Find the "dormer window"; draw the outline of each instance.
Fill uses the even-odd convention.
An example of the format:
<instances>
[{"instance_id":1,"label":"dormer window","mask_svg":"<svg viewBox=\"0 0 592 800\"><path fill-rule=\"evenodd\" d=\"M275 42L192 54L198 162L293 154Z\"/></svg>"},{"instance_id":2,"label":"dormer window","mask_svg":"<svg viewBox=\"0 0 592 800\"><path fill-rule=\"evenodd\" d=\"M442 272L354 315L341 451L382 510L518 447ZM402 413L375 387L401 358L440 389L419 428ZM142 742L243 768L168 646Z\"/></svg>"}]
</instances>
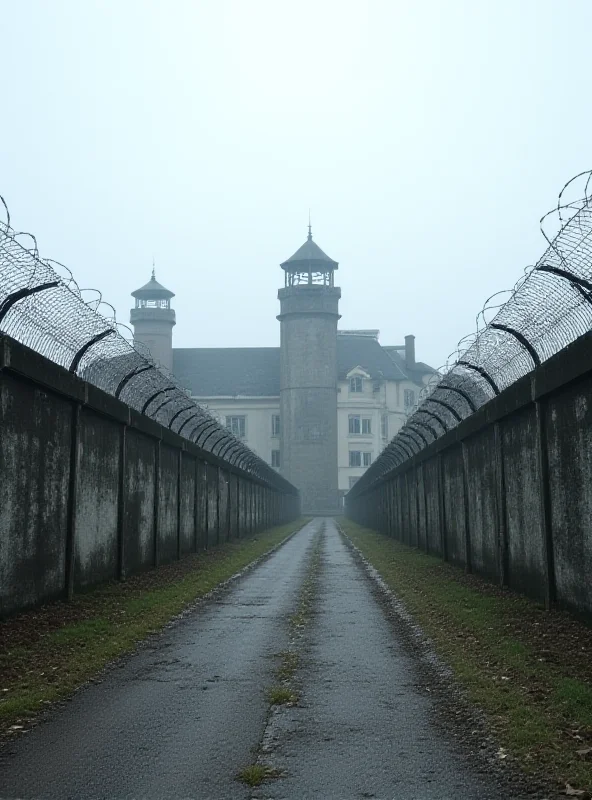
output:
<instances>
[{"instance_id":1,"label":"dormer window","mask_svg":"<svg viewBox=\"0 0 592 800\"><path fill-rule=\"evenodd\" d=\"M350 393L363 393L363 378L359 376L355 376L350 378Z\"/></svg>"}]
</instances>

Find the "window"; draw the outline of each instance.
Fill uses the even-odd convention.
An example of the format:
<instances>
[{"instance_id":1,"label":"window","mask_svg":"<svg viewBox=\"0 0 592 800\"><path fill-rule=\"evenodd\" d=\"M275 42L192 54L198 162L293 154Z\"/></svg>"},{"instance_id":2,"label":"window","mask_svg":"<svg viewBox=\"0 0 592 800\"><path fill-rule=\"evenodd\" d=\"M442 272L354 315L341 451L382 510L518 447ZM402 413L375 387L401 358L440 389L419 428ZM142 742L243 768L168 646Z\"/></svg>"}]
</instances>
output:
<instances>
[{"instance_id":1,"label":"window","mask_svg":"<svg viewBox=\"0 0 592 800\"><path fill-rule=\"evenodd\" d=\"M349 415L349 434L364 434L368 435L371 434L371 418L363 418L359 415Z\"/></svg>"},{"instance_id":2,"label":"window","mask_svg":"<svg viewBox=\"0 0 592 800\"><path fill-rule=\"evenodd\" d=\"M245 438L246 434L246 416L226 416L226 426L236 437L241 438Z\"/></svg>"},{"instance_id":3,"label":"window","mask_svg":"<svg viewBox=\"0 0 592 800\"><path fill-rule=\"evenodd\" d=\"M372 459L372 452L353 451L349 451L349 466L352 467L370 466Z\"/></svg>"},{"instance_id":4,"label":"window","mask_svg":"<svg viewBox=\"0 0 592 800\"><path fill-rule=\"evenodd\" d=\"M281 450L275 449L271 451L271 466L275 468L279 468L280 466L280 451Z\"/></svg>"},{"instance_id":5,"label":"window","mask_svg":"<svg viewBox=\"0 0 592 800\"><path fill-rule=\"evenodd\" d=\"M404 405L405 409L409 409L415 405L416 400L415 390L405 389L404 392Z\"/></svg>"},{"instance_id":6,"label":"window","mask_svg":"<svg viewBox=\"0 0 592 800\"><path fill-rule=\"evenodd\" d=\"M274 437L280 436L280 414L272 414L272 431L271 435Z\"/></svg>"},{"instance_id":7,"label":"window","mask_svg":"<svg viewBox=\"0 0 592 800\"><path fill-rule=\"evenodd\" d=\"M349 467L361 467L361 451L349 451Z\"/></svg>"},{"instance_id":8,"label":"window","mask_svg":"<svg viewBox=\"0 0 592 800\"><path fill-rule=\"evenodd\" d=\"M351 489L355 484L358 480L358 479L359 478L350 476L349 479L349 489Z\"/></svg>"},{"instance_id":9,"label":"window","mask_svg":"<svg viewBox=\"0 0 592 800\"><path fill-rule=\"evenodd\" d=\"M388 414L383 414L381 418L381 434L382 438L387 439L388 437Z\"/></svg>"},{"instance_id":10,"label":"window","mask_svg":"<svg viewBox=\"0 0 592 800\"><path fill-rule=\"evenodd\" d=\"M350 392L355 393L363 393L363 377L351 377L350 380Z\"/></svg>"},{"instance_id":11,"label":"window","mask_svg":"<svg viewBox=\"0 0 592 800\"><path fill-rule=\"evenodd\" d=\"M358 415L349 415L349 434L359 434L361 431L361 417Z\"/></svg>"}]
</instances>

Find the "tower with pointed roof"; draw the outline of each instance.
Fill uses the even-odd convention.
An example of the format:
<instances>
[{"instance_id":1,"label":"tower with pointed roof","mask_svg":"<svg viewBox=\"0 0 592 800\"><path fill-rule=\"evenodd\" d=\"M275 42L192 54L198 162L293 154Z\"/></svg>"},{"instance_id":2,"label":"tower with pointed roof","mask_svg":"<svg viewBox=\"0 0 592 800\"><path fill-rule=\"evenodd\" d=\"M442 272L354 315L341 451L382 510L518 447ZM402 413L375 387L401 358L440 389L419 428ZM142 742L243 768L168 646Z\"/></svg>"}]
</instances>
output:
<instances>
[{"instance_id":1,"label":"tower with pointed roof","mask_svg":"<svg viewBox=\"0 0 592 800\"><path fill-rule=\"evenodd\" d=\"M153 267L151 280L131 295L135 298L135 307L130 310L130 321L134 329L134 339L143 344L148 348L155 362L172 372L173 366L172 328L176 324L175 311L169 306L174 293L164 287L156 279Z\"/></svg>"},{"instance_id":2,"label":"tower with pointed roof","mask_svg":"<svg viewBox=\"0 0 592 800\"><path fill-rule=\"evenodd\" d=\"M326 255L313 240L310 223L307 240L291 257L280 265L285 274L285 286L277 292L280 303L280 418L281 422L280 459L282 474L300 489L303 512L334 513L339 509L337 454L338 441L337 422L337 337L338 307L341 291L334 284L334 273L339 264Z\"/></svg>"}]
</instances>

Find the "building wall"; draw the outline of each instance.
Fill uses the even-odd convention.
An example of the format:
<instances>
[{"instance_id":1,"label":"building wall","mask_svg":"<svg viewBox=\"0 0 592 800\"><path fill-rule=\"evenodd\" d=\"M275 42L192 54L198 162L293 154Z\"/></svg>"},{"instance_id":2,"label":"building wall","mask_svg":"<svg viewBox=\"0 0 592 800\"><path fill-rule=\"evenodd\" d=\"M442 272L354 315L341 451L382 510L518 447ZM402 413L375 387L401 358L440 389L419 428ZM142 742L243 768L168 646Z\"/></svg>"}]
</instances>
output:
<instances>
[{"instance_id":1,"label":"building wall","mask_svg":"<svg viewBox=\"0 0 592 800\"><path fill-rule=\"evenodd\" d=\"M280 415L280 406L279 397L249 398L245 397L227 398L213 398L193 397L194 400L207 408L221 423L225 425L229 416L245 416L245 436L243 440L253 451L271 465L272 461L272 450L280 450L280 436L272 436L272 415Z\"/></svg>"},{"instance_id":2,"label":"building wall","mask_svg":"<svg viewBox=\"0 0 592 800\"><path fill-rule=\"evenodd\" d=\"M421 388L409 381L385 381L381 383L379 391L374 392L374 382L370 379L364 381L364 393L351 393L349 381L339 381L337 398L338 462L338 488L341 496L350 489L350 479L358 479L368 467L350 467L349 456L350 449L370 453L373 462L392 437L403 425L409 409L405 407L405 390L414 391L416 399ZM245 443L271 466L272 460L272 451L280 448L279 437L272 435L272 416L280 414L279 397L258 398L254 397L216 398L192 397L204 406L225 425L227 416L246 416ZM349 418L352 414L371 419L371 435L349 434ZM381 422L383 414L388 416L387 438L382 437Z\"/></svg>"}]
</instances>

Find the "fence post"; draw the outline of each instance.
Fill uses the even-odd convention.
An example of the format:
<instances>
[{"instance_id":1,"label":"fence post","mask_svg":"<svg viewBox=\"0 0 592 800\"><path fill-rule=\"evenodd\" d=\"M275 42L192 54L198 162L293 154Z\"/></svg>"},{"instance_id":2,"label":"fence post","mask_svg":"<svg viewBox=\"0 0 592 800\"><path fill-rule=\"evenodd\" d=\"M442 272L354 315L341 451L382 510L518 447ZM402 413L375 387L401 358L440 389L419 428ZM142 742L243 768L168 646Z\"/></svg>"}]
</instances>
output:
<instances>
[{"instance_id":1,"label":"fence post","mask_svg":"<svg viewBox=\"0 0 592 800\"><path fill-rule=\"evenodd\" d=\"M125 424L121 427L119 461L118 490L117 544L118 548L117 557L117 575L119 581L124 580L125 576L125 511L126 489L127 453L126 451L127 429L129 427Z\"/></svg>"},{"instance_id":2,"label":"fence post","mask_svg":"<svg viewBox=\"0 0 592 800\"><path fill-rule=\"evenodd\" d=\"M193 549L196 554L198 551L199 521L199 471L198 466L199 462L196 457L194 460L194 540Z\"/></svg>"},{"instance_id":3,"label":"fence post","mask_svg":"<svg viewBox=\"0 0 592 800\"><path fill-rule=\"evenodd\" d=\"M463 466L463 492L465 535L465 569L467 573L472 573L471 542L470 533L469 510L469 484L468 453L464 439L461 443L461 450Z\"/></svg>"},{"instance_id":4,"label":"fence post","mask_svg":"<svg viewBox=\"0 0 592 800\"><path fill-rule=\"evenodd\" d=\"M159 438L156 443L155 452L155 471L154 494L154 552L153 554L154 566L157 567L159 562L159 522L160 500L159 496L160 492L160 470L161 448L161 441Z\"/></svg>"},{"instance_id":5,"label":"fence post","mask_svg":"<svg viewBox=\"0 0 592 800\"><path fill-rule=\"evenodd\" d=\"M535 403L537 434L537 444L540 487L541 509L541 527L543 535L543 549L545 564L545 609L550 609L556 599L556 588L553 545L551 517L551 503L546 422L546 403L538 399Z\"/></svg>"},{"instance_id":6,"label":"fence post","mask_svg":"<svg viewBox=\"0 0 592 800\"><path fill-rule=\"evenodd\" d=\"M177 560L181 560L181 509L182 489L181 485L182 477L182 449L179 449L177 464L177 515L176 522L177 544Z\"/></svg>"},{"instance_id":7,"label":"fence post","mask_svg":"<svg viewBox=\"0 0 592 800\"><path fill-rule=\"evenodd\" d=\"M217 466L216 479L216 544L219 545L220 543L220 531L221 527L220 514L220 487L221 469L219 465Z\"/></svg>"},{"instance_id":8,"label":"fence post","mask_svg":"<svg viewBox=\"0 0 592 800\"><path fill-rule=\"evenodd\" d=\"M227 498L226 517L227 537L227 541L230 541L232 537L231 512L232 493L231 488L232 474L229 472L227 472L227 479L226 483L227 491L226 490Z\"/></svg>"},{"instance_id":9,"label":"fence post","mask_svg":"<svg viewBox=\"0 0 592 800\"><path fill-rule=\"evenodd\" d=\"M500 422L494 422L494 429L495 462L496 470L496 500L498 523L498 544L500 579L500 585L504 586L508 584L508 536L506 490L503 438Z\"/></svg>"},{"instance_id":10,"label":"fence post","mask_svg":"<svg viewBox=\"0 0 592 800\"><path fill-rule=\"evenodd\" d=\"M441 543L442 556L443 560L448 561L448 549L446 523L445 506L444 479L442 454L438 452L437 459L438 481L438 505L439 527Z\"/></svg>"},{"instance_id":11,"label":"fence post","mask_svg":"<svg viewBox=\"0 0 592 800\"><path fill-rule=\"evenodd\" d=\"M72 409L70 460L68 491L67 524L66 533L65 568L65 592L67 600L72 600L74 592L75 553L77 490L77 481L80 458L80 421L81 407L79 403L75 402Z\"/></svg>"}]
</instances>

